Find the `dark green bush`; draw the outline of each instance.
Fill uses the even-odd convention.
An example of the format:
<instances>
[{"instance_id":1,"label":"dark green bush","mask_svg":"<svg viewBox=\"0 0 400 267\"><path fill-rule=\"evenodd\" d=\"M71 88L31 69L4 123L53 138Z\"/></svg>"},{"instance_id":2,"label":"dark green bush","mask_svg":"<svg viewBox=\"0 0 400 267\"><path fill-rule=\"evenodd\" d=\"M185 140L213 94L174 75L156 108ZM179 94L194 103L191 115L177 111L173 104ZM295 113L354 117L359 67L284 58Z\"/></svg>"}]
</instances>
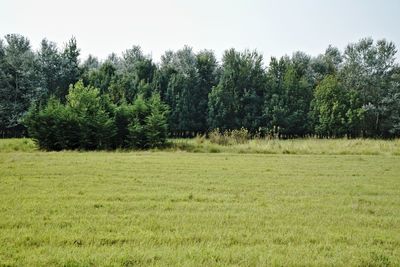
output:
<instances>
[{"instance_id":1,"label":"dark green bush","mask_svg":"<svg viewBox=\"0 0 400 267\"><path fill-rule=\"evenodd\" d=\"M128 127L129 132L128 137L129 146L135 148L149 148L161 146L165 145L167 134L167 119L166 121L167 106L162 103L158 95L153 95L149 100L145 100L140 94L132 105L132 120Z\"/></svg>"},{"instance_id":2,"label":"dark green bush","mask_svg":"<svg viewBox=\"0 0 400 267\"><path fill-rule=\"evenodd\" d=\"M68 116L66 107L57 100L53 98L51 98L43 109L38 106L33 106L28 113L24 121L29 133L37 142L40 147L47 150L61 150L65 148L65 144L70 143L70 139L73 139L73 136L68 136L68 141L64 137L64 128L72 118ZM69 130L71 128L65 127Z\"/></svg>"},{"instance_id":3,"label":"dark green bush","mask_svg":"<svg viewBox=\"0 0 400 267\"><path fill-rule=\"evenodd\" d=\"M80 80L75 85L70 87L69 93L67 97L67 101L66 108L72 110L70 111L78 117L78 128L80 133L79 140L79 148L87 150L102 149L112 148L112 140L115 134L115 123L111 113L106 110L107 103L105 98L101 98L99 89L90 86L86 88Z\"/></svg>"},{"instance_id":4,"label":"dark green bush","mask_svg":"<svg viewBox=\"0 0 400 267\"><path fill-rule=\"evenodd\" d=\"M159 95L154 95L149 101L149 113L146 118L145 123L147 139L147 147L155 147L164 146L167 136L168 127L167 122L166 116L168 111L167 106L162 103L160 99Z\"/></svg>"},{"instance_id":5,"label":"dark green bush","mask_svg":"<svg viewBox=\"0 0 400 267\"><path fill-rule=\"evenodd\" d=\"M128 148L129 146L128 138L129 132L128 127L130 123L132 114L132 106L125 103L122 103L120 106L116 107L115 111L115 115L114 119L116 128L116 134L114 138L113 146L117 148Z\"/></svg>"},{"instance_id":6,"label":"dark green bush","mask_svg":"<svg viewBox=\"0 0 400 267\"><path fill-rule=\"evenodd\" d=\"M40 148L47 150L80 149L87 150L121 148L149 148L163 145L166 141L167 131L166 114L168 109L160 100L159 96L155 95L147 100L139 95L132 105L123 103L119 106L112 104L107 97L100 96L99 90L93 87L86 87L80 81L70 88L66 104L52 98L48 102L44 107L38 106L32 106L25 118L25 123L31 136L38 144Z\"/></svg>"}]
</instances>

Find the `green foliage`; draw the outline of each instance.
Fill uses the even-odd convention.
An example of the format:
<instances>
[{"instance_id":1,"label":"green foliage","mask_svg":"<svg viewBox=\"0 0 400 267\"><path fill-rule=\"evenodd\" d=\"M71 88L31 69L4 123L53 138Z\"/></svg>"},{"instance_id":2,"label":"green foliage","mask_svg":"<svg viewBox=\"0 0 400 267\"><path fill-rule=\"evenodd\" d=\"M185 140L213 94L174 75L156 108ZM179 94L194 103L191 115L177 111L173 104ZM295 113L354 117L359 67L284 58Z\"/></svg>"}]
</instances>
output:
<instances>
[{"instance_id":1,"label":"green foliage","mask_svg":"<svg viewBox=\"0 0 400 267\"><path fill-rule=\"evenodd\" d=\"M76 39L73 36L67 43L64 48L64 49L60 55L62 60L61 71L61 85L56 92L56 96L63 101L65 101L65 98L68 93L69 87L77 82L81 77L81 70L79 65L79 61L80 49L78 48Z\"/></svg>"},{"instance_id":2,"label":"green foliage","mask_svg":"<svg viewBox=\"0 0 400 267\"><path fill-rule=\"evenodd\" d=\"M39 98L41 93L38 81L38 77L35 65L35 56L31 49L30 43L28 39L20 35L14 34L5 35L6 45L0 42L0 126L0 130L11 133L9 135L17 135L22 130L20 122L24 114L28 109L32 102Z\"/></svg>"},{"instance_id":3,"label":"green foliage","mask_svg":"<svg viewBox=\"0 0 400 267\"><path fill-rule=\"evenodd\" d=\"M32 51L29 40L17 34L5 35L5 41L0 40L0 136L24 136L26 130L21 121L32 104L43 108L52 96L67 108L66 114L73 113L83 131L81 140L77 147L88 149L114 147L151 147L148 140L158 139L156 132L146 137L148 131L165 128L163 118L167 116L168 135L178 137L193 137L199 134L204 135L216 128L230 131L244 127L252 134L267 135L282 138L305 137L315 135L322 137L376 137L391 138L400 136L400 109L399 105L400 85L400 68L395 59L397 50L394 44L383 39L375 42L370 38L363 39L356 43L348 45L343 52L330 45L323 54L313 57L301 52L279 58L271 58L268 68L264 66L263 57L258 53L247 50L240 52L233 49L225 51L220 65L212 51L205 50L195 53L192 48L186 46L178 51L166 51L158 65L138 45L126 50L119 56L113 53L103 62L90 55L82 64L79 59L80 51L74 37L60 50L56 44L44 39L37 52ZM141 116L129 105L139 105L138 98L150 105L147 101L157 94L170 109L168 113L144 111ZM69 87L81 79L84 86L92 89L77 93L89 110L84 111L77 107L71 108L67 98Z\"/></svg>"},{"instance_id":4,"label":"green foliage","mask_svg":"<svg viewBox=\"0 0 400 267\"><path fill-rule=\"evenodd\" d=\"M115 128L114 121L110 114L106 109L105 100L100 97L99 89L92 87L85 87L82 81L78 81L75 85L70 87L69 93L67 96L67 103L66 108L71 110L74 115L75 113L79 120L79 124L78 125L80 133L80 144L79 148L89 150L110 148L111 142L115 133Z\"/></svg>"},{"instance_id":5,"label":"green foliage","mask_svg":"<svg viewBox=\"0 0 400 267\"><path fill-rule=\"evenodd\" d=\"M393 70L393 74L391 76L388 90L385 96L382 100L381 105L381 129L383 136L400 136L400 68L398 67Z\"/></svg>"},{"instance_id":6,"label":"green foliage","mask_svg":"<svg viewBox=\"0 0 400 267\"><path fill-rule=\"evenodd\" d=\"M161 95L165 101L170 107L169 126L172 133L177 134L185 134L194 135L194 133L205 133L207 130L207 117L208 95L212 88L217 82L217 63L213 52L205 50L195 54L189 46L175 52L168 52L163 56L158 77L158 84Z\"/></svg>"},{"instance_id":7,"label":"green foliage","mask_svg":"<svg viewBox=\"0 0 400 267\"><path fill-rule=\"evenodd\" d=\"M161 101L159 95L153 95L149 100L145 100L142 95L139 95L132 105L131 120L128 126L128 138L129 146L135 148L150 148L163 146L165 144L167 135L167 108Z\"/></svg>"},{"instance_id":8,"label":"green foliage","mask_svg":"<svg viewBox=\"0 0 400 267\"><path fill-rule=\"evenodd\" d=\"M284 57L279 60L273 58L270 63L270 67L267 72L268 84L268 89L264 104L264 110L263 114L266 121L265 127L272 133L275 129L279 129L279 135L287 137L304 136L311 132L311 121L308 114L309 114L312 97L313 81L311 73L310 58L303 53L298 52L294 54L292 58Z\"/></svg>"},{"instance_id":9,"label":"green foliage","mask_svg":"<svg viewBox=\"0 0 400 267\"><path fill-rule=\"evenodd\" d=\"M52 97L44 108L34 105L25 118L25 124L29 130L30 135L37 141L40 148L48 150L81 149L88 150L117 148L149 148L163 145L166 140L167 129L166 122L166 107L161 102L158 96L154 95L150 100L144 100L140 95L135 101L133 105L122 104L121 106L113 106L108 99L100 96L99 89L90 86L86 87L80 81L70 88L66 104L62 104L59 100Z\"/></svg>"},{"instance_id":10,"label":"green foliage","mask_svg":"<svg viewBox=\"0 0 400 267\"><path fill-rule=\"evenodd\" d=\"M87 71L84 75L85 79L85 83L100 89L100 92L104 94L105 93L109 93L109 89L114 77L116 76L116 68L111 62L107 61L101 65L99 69L95 68L89 69Z\"/></svg>"},{"instance_id":11,"label":"green foliage","mask_svg":"<svg viewBox=\"0 0 400 267\"><path fill-rule=\"evenodd\" d=\"M322 136L335 137L339 137L344 136L347 132L347 124L348 120L347 115L347 110L349 106L348 102L348 97L345 90L339 83L339 82L335 76L326 76L319 84L314 91L313 110L316 121L315 124L315 129L316 133Z\"/></svg>"},{"instance_id":12,"label":"green foliage","mask_svg":"<svg viewBox=\"0 0 400 267\"><path fill-rule=\"evenodd\" d=\"M168 129L167 120L167 115L169 111L167 106L164 104L162 102L159 95L154 95L149 101L148 106L149 104L149 113L145 120L147 140L147 147L153 148L154 147L160 147L165 145L167 136Z\"/></svg>"},{"instance_id":13,"label":"green foliage","mask_svg":"<svg viewBox=\"0 0 400 267\"><path fill-rule=\"evenodd\" d=\"M262 56L255 51L254 52L246 51L242 53L238 52L232 48L224 53L222 65L222 74L218 85L213 88L209 96L209 115L208 120L210 129L219 128L223 130L230 129L236 129L244 127L253 132L261 126L262 120L262 102L264 98L265 88L265 75L262 63Z\"/></svg>"},{"instance_id":14,"label":"green foliage","mask_svg":"<svg viewBox=\"0 0 400 267\"><path fill-rule=\"evenodd\" d=\"M338 48L329 45L324 54L322 54L311 60L311 67L314 73L313 73L316 80L318 82L322 80L327 76L329 75L333 75L337 74L340 68L340 65L343 61L343 57L341 53Z\"/></svg>"},{"instance_id":15,"label":"green foliage","mask_svg":"<svg viewBox=\"0 0 400 267\"><path fill-rule=\"evenodd\" d=\"M132 106L125 103L123 103L115 108L115 119L116 133L114 137L114 144L113 146L117 148L129 148L129 144L128 139L129 132L128 127L130 123L132 114Z\"/></svg>"},{"instance_id":16,"label":"green foliage","mask_svg":"<svg viewBox=\"0 0 400 267\"><path fill-rule=\"evenodd\" d=\"M43 38L40 49L37 55L37 67L39 72L40 78L40 84L42 91L42 95L40 99L45 101L52 95L57 95L62 89L63 85L62 81L63 79L62 72L63 74L62 65L63 67L62 57L59 52L56 44Z\"/></svg>"},{"instance_id":17,"label":"green foliage","mask_svg":"<svg viewBox=\"0 0 400 267\"><path fill-rule=\"evenodd\" d=\"M42 110L39 106L33 106L25 118L25 122L30 134L38 143L40 148L48 150L79 149L86 149L88 150L109 148L114 134L114 123L109 114L105 110L100 98L98 89L90 87L84 87L82 82L80 81L70 88L67 98L67 104L61 104L59 100L52 98Z\"/></svg>"},{"instance_id":18,"label":"green foliage","mask_svg":"<svg viewBox=\"0 0 400 267\"><path fill-rule=\"evenodd\" d=\"M32 106L26 117L24 118L24 122L28 129L30 135L38 144L40 148L48 150L58 150L65 149L64 144L69 144L72 148L77 146L79 141L79 137L75 138L75 142L71 142L73 138L69 133L65 136L72 137L67 140L64 139L64 133L69 132L68 126L75 124L78 122L77 118L74 119L70 117L66 107L60 103L60 101L51 97L46 106L42 109L38 106ZM67 126L67 128L61 128L61 125L65 127Z\"/></svg>"},{"instance_id":19,"label":"green foliage","mask_svg":"<svg viewBox=\"0 0 400 267\"><path fill-rule=\"evenodd\" d=\"M128 126L128 130L129 132L128 137L128 141L130 146L136 148L145 148L147 144L147 140L146 129L145 125L146 119L149 114L149 107L147 101L140 94L133 103L132 107L131 120Z\"/></svg>"},{"instance_id":20,"label":"green foliage","mask_svg":"<svg viewBox=\"0 0 400 267\"><path fill-rule=\"evenodd\" d=\"M358 109L362 109L361 118L358 125L349 125L349 127L359 130L353 135L372 136L386 136L391 135L384 124L387 115L396 113L396 107L392 105L387 105L387 101L395 89L396 77L393 73L399 68L395 61L395 56L397 52L394 43L384 40L380 40L375 43L371 38L361 39L358 43L348 45L344 54L345 61L340 73L343 84L352 95L352 102L351 112Z\"/></svg>"}]
</instances>

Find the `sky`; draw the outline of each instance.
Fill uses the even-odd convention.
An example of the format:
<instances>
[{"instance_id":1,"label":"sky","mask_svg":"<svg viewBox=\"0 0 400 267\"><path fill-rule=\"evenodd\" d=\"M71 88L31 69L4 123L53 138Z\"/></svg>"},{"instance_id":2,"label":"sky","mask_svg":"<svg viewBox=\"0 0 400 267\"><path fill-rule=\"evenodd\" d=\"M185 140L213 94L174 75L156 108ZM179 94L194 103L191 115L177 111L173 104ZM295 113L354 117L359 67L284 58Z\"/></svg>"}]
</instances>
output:
<instances>
[{"instance_id":1,"label":"sky","mask_svg":"<svg viewBox=\"0 0 400 267\"><path fill-rule=\"evenodd\" d=\"M231 48L258 50L267 60L272 56L290 55L296 51L303 51L314 56L324 52L330 43L343 50L349 42L355 42L364 37L371 37L375 40L385 38L400 47L400 0L215 0L108 0L0 0L0 37L10 33L22 34L30 39L33 49L38 49L40 42L43 38L56 42L61 48L72 36L76 37L83 59L91 54L104 60L112 51L118 54L134 45L140 45L144 52L151 55L156 62L166 50L177 50L188 44L196 51L212 49L220 59L224 50Z\"/></svg>"}]
</instances>

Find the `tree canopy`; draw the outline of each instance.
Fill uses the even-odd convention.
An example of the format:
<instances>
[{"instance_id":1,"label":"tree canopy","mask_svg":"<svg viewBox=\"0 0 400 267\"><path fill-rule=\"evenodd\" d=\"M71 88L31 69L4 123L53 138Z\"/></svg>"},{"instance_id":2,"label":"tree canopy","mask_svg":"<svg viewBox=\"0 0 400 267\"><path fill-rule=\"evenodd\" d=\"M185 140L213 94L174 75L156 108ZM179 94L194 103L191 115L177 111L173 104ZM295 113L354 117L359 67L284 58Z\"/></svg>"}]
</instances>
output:
<instances>
[{"instance_id":1,"label":"tree canopy","mask_svg":"<svg viewBox=\"0 0 400 267\"><path fill-rule=\"evenodd\" d=\"M121 56L114 53L102 61L92 55L81 61L77 39L71 38L62 48L44 38L37 51L33 50L27 37L11 33L0 40L0 131L2 136L19 136L28 134L23 117L37 115L49 124L62 123L63 127L55 136L62 135L69 131L74 138L67 140L68 144L57 144L56 149L66 146L89 149L107 147L149 147L168 136L193 136L197 134L205 134L215 129L224 130L247 129L250 134L275 135L285 138L315 135L322 137L379 137L388 138L400 136L400 68L396 60L397 49L393 43L383 39L377 41L367 38L350 44L342 51L330 45L324 53L314 57L301 52L279 58L272 57L267 63L258 51L227 49L220 63L212 50L195 51L188 45L177 51L166 51L158 64L138 46L133 46L123 52ZM73 133L78 129L82 132L79 138ZM31 121L30 127L40 127Z\"/></svg>"}]
</instances>

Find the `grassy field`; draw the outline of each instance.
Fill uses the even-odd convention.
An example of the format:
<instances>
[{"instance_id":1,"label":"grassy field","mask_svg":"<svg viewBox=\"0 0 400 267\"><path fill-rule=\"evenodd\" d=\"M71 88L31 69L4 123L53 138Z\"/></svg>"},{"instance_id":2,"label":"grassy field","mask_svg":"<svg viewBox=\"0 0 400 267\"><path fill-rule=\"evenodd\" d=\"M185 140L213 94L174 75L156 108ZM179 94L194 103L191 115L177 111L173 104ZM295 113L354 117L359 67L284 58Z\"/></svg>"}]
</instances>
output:
<instances>
[{"instance_id":1,"label":"grassy field","mask_svg":"<svg viewBox=\"0 0 400 267\"><path fill-rule=\"evenodd\" d=\"M262 142L257 146L255 141L239 146L217 146L201 140L175 140L172 147L164 151L140 152L39 152L30 139L0 140L0 266L182 266L400 266L400 164L399 141L347 140L307 140ZM221 152L217 153L187 153L194 148L194 152Z\"/></svg>"}]
</instances>

